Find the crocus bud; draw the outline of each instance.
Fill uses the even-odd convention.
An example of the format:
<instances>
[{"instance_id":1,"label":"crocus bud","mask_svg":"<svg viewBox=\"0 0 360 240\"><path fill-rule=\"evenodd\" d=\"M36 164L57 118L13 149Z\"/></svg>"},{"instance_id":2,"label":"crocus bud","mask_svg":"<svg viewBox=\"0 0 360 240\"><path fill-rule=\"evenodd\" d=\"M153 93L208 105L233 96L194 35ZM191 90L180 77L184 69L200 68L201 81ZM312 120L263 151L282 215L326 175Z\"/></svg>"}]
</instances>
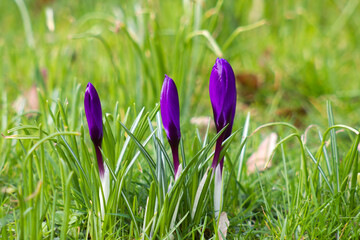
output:
<instances>
[{"instance_id":1,"label":"crocus bud","mask_svg":"<svg viewBox=\"0 0 360 240\"><path fill-rule=\"evenodd\" d=\"M214 170L219 162L219 158L222 147L222 142L231 135L233 124L236 106L236 98L237 96L236 91L235 78L233 70L229 63L225 59L221 59L217 58L215 64L212 69L210 77L209 90L211 103L213 109L214 119L217 131L218 133L224 127L228 124L227 128L221 135L217 140L214 157L213 161L212 166ZM222 173L223 165L223 157L220 161L220 168Z\"/></svg>"},{"instance_id":2,"label":"crocus bud","mask_svg":"<svg viewBox=\"0 0 360 240\"><path fill-rule=\"evenodd\" d=\"M100 150L102 142L103 137L102 114L102 110L100 100L97 92L93 85L89 82L86 88L84 101L84 105L86 117L88 124L89 131L91 139L95 147L98 165L100 177L103 178L104 174L104 165L102 155Z\"/></svg>"},{"instance_id":3,"label":"crocus bud","mask_svg":"<svg viewBox=\"0 0 360 240\"><path fill-rule=\"evenodd\" d=\"M173 80L165 74L165 77L162 88L161 92L160 101L161 114L164 128L167 136L167 138L172 150L173 159L175 175L176 177L179 167L179 162L178 147L180 140L181 136L180 127L180 122L179 101L177 89L175 84Z\"/></svg>"}]
</instances>

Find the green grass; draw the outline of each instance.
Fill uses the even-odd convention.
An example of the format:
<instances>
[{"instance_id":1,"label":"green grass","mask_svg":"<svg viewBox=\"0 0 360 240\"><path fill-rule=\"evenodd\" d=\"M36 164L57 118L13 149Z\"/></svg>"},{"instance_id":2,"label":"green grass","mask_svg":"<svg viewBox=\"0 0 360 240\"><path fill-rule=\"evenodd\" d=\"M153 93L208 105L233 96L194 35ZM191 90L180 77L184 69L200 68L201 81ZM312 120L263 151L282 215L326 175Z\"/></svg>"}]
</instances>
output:
<instances>
[{"instance_id":1,"label":"green grass","mask_svg":"<svg viewBox=\"0 0 360 240\"><path fill-rule=\"evenodd\" d=\"M226 239L359 239L359 228L358 145L360 140L357 102L360 96L357 67L360 63L358 0L342 1L140 1L31 1L0 1L0 63L0 131L5 136L0 138L0 239L132 239L147 238L202 239L217 238L218 225L213 212L213 181L208 170L217 137L212 126L190 124L191 117L212 116L208 90L208 79L216 57L224 57L231 63L237 76L238 100L233 135L225 155L223 211L227 213L230 223ZM103 156L111 171L111 191L105 215L100 217L99 187L100 183L94 150L89 137L82 99L89 80L97 88L102 102L104 131ZM173 78L179 89L182 138L180 152L183 168L182 176L174 184L170 150L162 127L158 104L164 73ZM279 136L270 167L262 171L248 172L247 161L266 135L275 131ZM54 10L55 31L49 31L45 12L47 7ZM248 111L251 120L246 124Z\"/></svg>"}]
</instances>

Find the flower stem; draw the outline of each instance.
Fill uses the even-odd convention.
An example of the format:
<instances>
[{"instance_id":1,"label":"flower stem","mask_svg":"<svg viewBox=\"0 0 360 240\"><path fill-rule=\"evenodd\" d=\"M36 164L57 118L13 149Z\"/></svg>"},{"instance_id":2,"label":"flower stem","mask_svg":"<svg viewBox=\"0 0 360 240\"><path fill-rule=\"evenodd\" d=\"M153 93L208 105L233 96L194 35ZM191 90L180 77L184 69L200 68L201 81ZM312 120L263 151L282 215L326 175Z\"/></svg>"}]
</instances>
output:
<instances>
[{"instance_id":1,"label":"flower stem","mask_svg":"<svg viewBox=\"0 0 360 240\"><path fill-rule=\"evenodd\" d=\"M173 158L174 169L175 179L176 181L177 172L180 164L179 161L178 145L179 144L173 144L175 145L171 146Z\"/></svg>"},{"instance_id":2,"label":"flower stem","mask_svg":"<svg viewBox=\"0 0 360 240\"><path fill-rule=\"evenodd\" d=\"M101 146L102 145L94 145L95 147L96 152L97 160L99 171L100 179L102 180L104 176L104 171L105 173L103 158L100 150Z\"/></svg>"},{"instance_id":3,"label":"flower stem","mask_svg":"<svg viewBox=\"0 0 360 240\"><path fill-rule=\"evenodd\" d=\"M215 174L214 185L214 211L216 219L217 219L221 212L222 208L223 191L222 180L222 171L221 166L216 166L214 174Z\"/></svg>"},{"instance_id":4,"label":"flower stem","mask_svg":"<svg viewBox=\"0 0 360 240\"><path fill-rule=\"evenodd\" d=\"M212 168L214 169L215 172L215 169L219 162L219 159L222 148L223 134L217 139L215 150L214 156L212 164ZM222 173L223 163L223 157L220 162L221 171Z\"/></svg>"}]
</instances>

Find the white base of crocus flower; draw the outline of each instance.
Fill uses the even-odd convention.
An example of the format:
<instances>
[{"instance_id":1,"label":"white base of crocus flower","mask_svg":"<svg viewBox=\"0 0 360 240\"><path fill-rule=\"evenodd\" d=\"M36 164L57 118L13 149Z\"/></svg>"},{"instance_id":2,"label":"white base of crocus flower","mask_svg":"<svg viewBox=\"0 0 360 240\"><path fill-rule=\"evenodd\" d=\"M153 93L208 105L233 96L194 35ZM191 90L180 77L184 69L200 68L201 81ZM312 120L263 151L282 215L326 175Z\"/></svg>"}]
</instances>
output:
<instances>
[{"instance_id":1,"label":"white base of crocus flower","mask_svg":"<svg viewBox=\"0 0 360 240\"><path fill-rule=\"evenodd\" d=\"M101 214L103 220L105 215L105 210L106 206L110 191L110 175L108 168L106 164L104 164L104 176L100 179L101 181L101 187L99 190L99 198L100 200ZM101 189L102 187L102 191Z\"/></svg>"},{"instance_id":2,"label":"white base of crocus flower","mask_svg":"<svg viewBox=\"0 0 360 240\"><path fill-rule=\"evenodd\" d=\"M168 192L170 192L170 191L178 178L181 174L182 170L182 165L179 165L179 167L177 173L174 178L174 179L170 181L168 188Z\"/></svg>"},{"instance_id":3,"label":"white base of crocus flower","mask_svg":"<svg viewBox=\"0 0 360 240\"><path fill-rule=\"evenodd\" d=\"M220 166L220 164L218 164L215 170L214 189L214 209L215 217L218 218L222 209L223 188L222 179L222 174Z\"/></svg>"},{"instance_id":4,"label":"white base of crocus flower","mask_svg":"<svg viewBox=\"0 0 360 240\"><path fill-rule=\"evenodd\" d=\"M177 204L174 211L170 225L170 230L172 230L175 226L176 221L177 217L177 215L182 198L183 194L181 191L181 193L178 200ZM175 235L174 233L170 235L170 240L171 240L175 239Z\"/></svg>"},{"instance_id":5,"label":"white base of crocus flower","mask_svg":"<svg viewBox=\"0 0 360 240\"><path fill-rule=\"evenodd\" d=\"M182 171L182 165L180 164L178 168L178 170L175 176L175 182L177 180L180 175Z\"/></svg>"},{"instance_id":6,"label":"white base of crocus flower","mask_svg":"<svg viewBox=\"0 0 360 240\"><path fill-rule=\"evenodd\" d=\"M203 191L204 186L207 179L209 170L211 168L208 168L205 173L198 186L198 188L196 193L194 202L191 214L191 218L194 219L197 209L198 204L202 193ZM213 175L215 174L212 174L211 178L213 178Z\"/></svg>"}]
</instances>

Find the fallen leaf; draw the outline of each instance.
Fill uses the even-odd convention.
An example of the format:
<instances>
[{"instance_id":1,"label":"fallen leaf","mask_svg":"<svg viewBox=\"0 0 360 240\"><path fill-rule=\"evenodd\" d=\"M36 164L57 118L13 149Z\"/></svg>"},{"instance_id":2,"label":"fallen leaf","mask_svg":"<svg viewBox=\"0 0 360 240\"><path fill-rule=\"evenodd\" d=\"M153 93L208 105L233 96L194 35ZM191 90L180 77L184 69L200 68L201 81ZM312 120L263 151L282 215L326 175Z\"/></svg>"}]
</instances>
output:
<instances>
[{"instance_id":1,"label":"fallen leaf","mask_svg":"<svg viewBox=\"0 0 360 240\"><path fill-rule=\"evenodd\" d=\"M210 117L206 116L200 116L198 117L193 117L190 119L190 123L196 125L200 127L207 127L210 120L210 127L215 127L214 123L212 122Z\"/></svg>"},{"instance_id":2,"label":"fallen leaf","mask_svg":"<svg viewBox=\"0 0 360 240\"><path fill-rule=\"evenodd\" d=\"M222 212L220 216L219 223L218 234L219 240L227 239L226 238L227 230L230 223L228 219L227 214L226 212Z\"/></svg>"},{"instance_id":3,"label":"fallen leaf","mask_svg":"<svg viewBox=\"0 0 360 240\"><path fill-rule=\"evenodd\" d=\"M257 168L261 171L265 170L265 165L269 160L274 149L275 149L277 138L277 134L273 132L272 132L263 140L258 148L249 158L247 162L247 165L248 173L253 173ZM270 161L267 166L268 167L272 166Z\"/></svg>"},{"instance_id":4,"label":"fallen leaf","mask_svg":"<svg viewBox=\"0 0 360 240\"><path fill-rule=\"evenodd\" d=\"M46 24L49 30L49 31L54 32L55 28L54 17L54 13L53 8L49 7L46 7L45 10L46 20Z\"/></svg>"},{"instance_id":5,"label":"fallen leaf","mask_svg":"<svg viewBox=\"0 0 360 240\"><path fill-rule=\"evenodd\" d=\"M37 89L35 85L34 85L24 94L27 101L27 104L25 110L30 111L38 111L39 109L39 101L38 96Z\"/></svg>"},{"instance_id":6,"label":"fallen leaf","mask_svg":"<svg viewBox=\"0 0 360 240\"><path fill-rule=\"evenodd\" d=\"M20 114L20 113L24 112L25 107L26 103L26 101L25 97L21 95L22 96L20 96L13 102L12 106L15 111Z\"/></svg>"},{"instance_id":7,"label":"fallen leaf","mask_svg":"<svg viewBox=\"0 0 360 240\"><path fill-rule=\"evenodd\" d=\"M11 187L3 187L1 190L1 192L5 194L5 193L10 194L14 193L16 190L15 188Z\"/></svg>"},{"instance_id":8,"label":"fallen leaf","mask_svg":"<svg viewBox=\"0 0 360 240\"><path fill-rule=\"evenodd\" d=\"M246 72L242 72L237 74L236 75L236 79L237 85L240 85L239 90L239 92L246 104L249 104L254 102L255 100L255 96L258 91L262 86L264 82L260 79L258 75L251 73Z\"/></svg>"},{"instance_id":9,"label":"fallen leaf","mask_svg":"<svg viewBox=\"0 0 360 240\"><path fill-rule=\"evenodd\" d=\"M285 108L280 108L276 110L276 114L281 117L286 118L290 118L294 119L294 125L298 127L304 126L303 125L303 120L306 115L307 115L307 111L306 108L302 107L283 107Z\"/></svg>"},{"instance_id":10,"label":"fallen leaf","mask_svg":"<svg viewBox=\"0 0 360 240\"><path fill-rule=\"evenodd\" d=\"M196 125L198 128L201 134L205 134L206 131L209 123L210 121L210 129L215 130L215 124L213 120L208 116L201 116L197 117L193 117L190 119L190 123Z\"/></svg>"},{"instance_id":11,"label":"fallen leaf","mask_svg":"<svg viewBox=\"0 0 360 240\"><path fill-rule=\"evenodd\" d=\"M36 85L33 85L29 90L25 91L23 95L19 96L12 105L16 112L20 113L21 112L26 111L24 112L34 111L38 111L39 109L39 102L37 90Z\"/></svg>"}]
</instances>

